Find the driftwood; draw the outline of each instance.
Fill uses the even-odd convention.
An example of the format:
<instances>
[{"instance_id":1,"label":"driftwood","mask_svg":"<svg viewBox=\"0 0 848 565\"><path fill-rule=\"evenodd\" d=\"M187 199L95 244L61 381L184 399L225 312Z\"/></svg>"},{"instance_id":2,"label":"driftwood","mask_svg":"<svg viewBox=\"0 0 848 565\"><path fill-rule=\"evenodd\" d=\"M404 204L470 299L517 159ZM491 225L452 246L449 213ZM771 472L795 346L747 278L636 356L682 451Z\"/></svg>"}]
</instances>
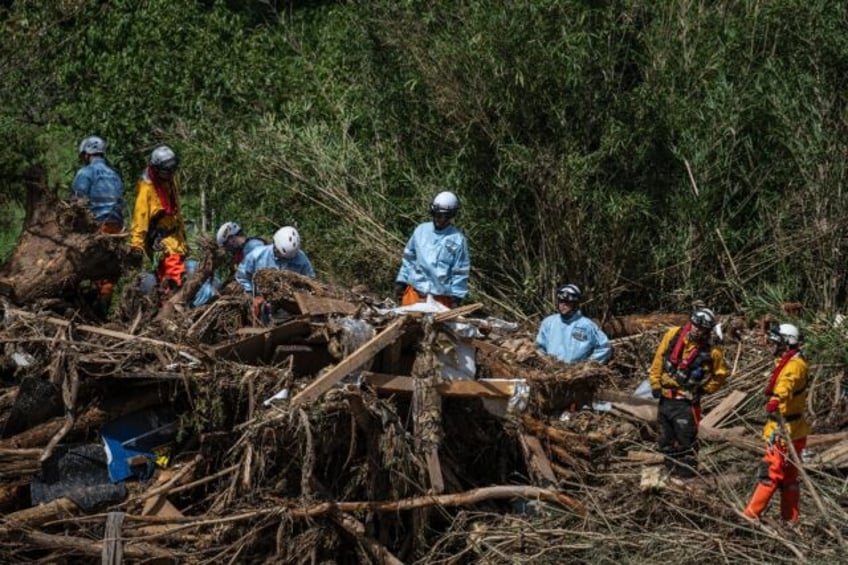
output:
<instances>
[{"instance_id":1,"label":"driftwood","mask_svg":"<svg viewBox=\"0 0 848 565\"><path fill-rule=\"evenodd\" d=\"M100 234L84 202L66 203L48 189L46 171L40 167L32 167L24 176L27 189L26 213L22 233L15 251L0 268L0 293L19 304L42 298L59 296L65 289L72 289L82 280L115 279L121 275L121 266L125 256L124 236Z\"/></svg>"}]
</instances>

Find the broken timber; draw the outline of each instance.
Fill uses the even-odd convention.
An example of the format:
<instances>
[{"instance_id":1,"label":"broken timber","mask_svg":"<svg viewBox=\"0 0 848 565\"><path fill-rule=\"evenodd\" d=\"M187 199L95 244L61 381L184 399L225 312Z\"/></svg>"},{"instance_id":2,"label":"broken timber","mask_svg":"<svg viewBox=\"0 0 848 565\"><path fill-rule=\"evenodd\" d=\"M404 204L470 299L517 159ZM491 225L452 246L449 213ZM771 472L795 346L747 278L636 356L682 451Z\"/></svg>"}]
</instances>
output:
<instances>
[{"instance_id":1,"label":"broken timber","mask_svg":"<svg viewBox=\"0 0 848 565\"><path fill-rule=\"evenodd\" d=\"M398 318L390 324L373 338L367 342L343 360L335 367L315 380L293 398L291 404L292 408L313 402L325 392L371 359L384 348L395 341L404 332L405 318Z\"/></svg>"},{"instance_id":2,"label":"broken timber","mask_svg":"<svg viewBox=\"0 0 848 565\"><path fill-rule=\"evenodd\" d=\"M459 397L508 398L513 394L515 383L507 380L481 379L476 381L466 380L457 380L441 382L436 385L437 391L444 396ZM362 380L379 392L390 394L409 394L413 392L416 378L407 376L390 375L371 372L362 372Z\"/></svg>"}]
</instances>

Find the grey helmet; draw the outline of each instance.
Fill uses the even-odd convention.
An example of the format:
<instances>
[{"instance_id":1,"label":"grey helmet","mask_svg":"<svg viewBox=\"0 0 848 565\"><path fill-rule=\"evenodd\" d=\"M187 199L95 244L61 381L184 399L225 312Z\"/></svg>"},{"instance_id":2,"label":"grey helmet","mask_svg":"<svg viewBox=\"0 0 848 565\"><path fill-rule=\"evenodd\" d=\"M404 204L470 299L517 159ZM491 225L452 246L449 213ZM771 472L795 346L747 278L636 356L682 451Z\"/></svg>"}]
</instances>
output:
<instances>
[{"instance_id":1,"label":"grey helmet","mask_svg":"<svg viewBox=\"0 0 848 565\"><path fill-rule=\"evenodd\" d=\"M703 307L695 310L690 317L690 322L696 327L710 333L716 324L716 317L711 309Z\"/></svg>"},{"instance_id":2,"label":"grey helmet","mask_svg":"<svg viewBox=\"0 0 848 565\"><path fill-rule=\"evenodd\" d=\"M787 323L783 323L775 328L770 328L768 332L768 340L774 343L788 346L792 348L797 348L801 342L801 336L798 327L792 324Z\"/></svg>"},{"instance_id":3,"label":"grey helmet","mask_svg":"<svg viewBox=\"0 0 848 565\"><path fill-rule=\"evenodd\" d=\"M106 142L99 136L94 135L86 138L81 141L79 147L78 154L97 155L101 155L105 153L106 147Z\"/></svg>"},{"instance_id":4,"label":"grey helmet","mask_svg":"<svg viewBox=\"0 0 848 565\"><path fill-rule=\"evenodd\" d=\"M163 145L154 149L151 154L149 161L150 165L154 170L173 174L176 170L178 165L178 159L174 151L170 147Z\"/></svg>"},{"instance_id":5,"label":"grey helmet","mask_svg":"<svg viewBox=\"0 0 848 565\"><path fill-rule=\"evenodd\" d=\"M557 299L558 303L579 303L582 298L582 293L578 286L574 284L567 284L557 288Z\"/></svg>"},{"instance_id":6,"label":"grey helmet","mask_svg":"<svg viewBox=\"0 0 848 565\"><path fill-rule=\"evenodd\" d=\"M224 247L228 239L232 236L238 235L242 233L241 227L235 222L226 222L221 225L216 234L216 242L219 247Z\"/></svg>"}]
</instances>

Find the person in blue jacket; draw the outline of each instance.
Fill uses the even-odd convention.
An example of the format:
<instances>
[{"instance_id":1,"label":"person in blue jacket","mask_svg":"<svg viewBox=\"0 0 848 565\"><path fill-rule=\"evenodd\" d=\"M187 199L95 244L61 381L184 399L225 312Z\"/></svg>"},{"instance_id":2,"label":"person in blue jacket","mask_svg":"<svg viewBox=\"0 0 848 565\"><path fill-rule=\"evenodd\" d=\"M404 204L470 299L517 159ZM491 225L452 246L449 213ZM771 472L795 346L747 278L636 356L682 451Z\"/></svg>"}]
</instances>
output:
<instances>
[{"instance_id":1,"label":"person in blue jacket","mask_svg":"<svg viewBox=\"0 0 848 565\"><path fill-rule=\"evenodd\" d=\"M611 354L611 346L608 338L596 323L583 315L579 309L582 293L576 284L567 284L557 289L558 313L550 315L543 320L536 339L536 344L539 350L563 362L571 363L589 360L606 363Z\"/></svg>"},{"instance_id":2,"label":"person in blue jacket","mask_svg":"<svg viewBox=\"0 0 848 565\"><path fill-rule=\"evenodd\" d=\"M123 230L123 201L124 185L120 176L105 160L106 141L97 136L89 136L81 141L78 152L80 161L84 166L78 171L70 187L71 199L85 201L101 233L116 234ZM98 294L94 304L95 313L105 318L109 308L114 290L114 281L105 279L93 282Z\"/></svg>"},{"instance_id":3,"label":"person in blue jacket","mask_svg":"<svg viewBox=\"0 0 848 565\"><path fill-rule=\"evenodd\" d=\"M225 249L233 255L233 266L237 269L244 259L255 249L267 244L265 240L261 238L247 236L237 222L228 221L221 225L217 231L216 240L218 247ZM216 274L211 278L207 279L196 293L192 303L192 308L209 303L218 293L223 284L221 278Z\"/></svg>"},{"instance_id":4,"label":"person in blue jacket","mask_svg":"<svg viewBox=\"0 0 848 565\"><path fill-rule=\"evenodd\" d=\"M257 247L240 263L235 276L246 292L253 294L253 313L256 318L267 319L270 315L269 309L263 298L260 290L254 285L254 277L257 271L265 269L290 270L302 275L315 278L315 272L311 263L305 253L300 249L301 245L300 237L295 227L287 226L278 230L274 235L272 244Z\"/></svg>"},{"instance_id":5,"label":"person in blue jacket","mask_svg":"<svg viewBox=\"0 0 848 565\"><path fill-rule=\"evenodd\" d=\"M428 295L432 295L435 300L450 308L458 307L468 294L468 282L470 271L470 259L465 235L452 223L460 208L458 198L451 192L440 192L433 200L430 207L431 221L418 225L404 248L401 266L396 278L396 297L403 306L425 301Z\"/></svg>"}]
</instances>

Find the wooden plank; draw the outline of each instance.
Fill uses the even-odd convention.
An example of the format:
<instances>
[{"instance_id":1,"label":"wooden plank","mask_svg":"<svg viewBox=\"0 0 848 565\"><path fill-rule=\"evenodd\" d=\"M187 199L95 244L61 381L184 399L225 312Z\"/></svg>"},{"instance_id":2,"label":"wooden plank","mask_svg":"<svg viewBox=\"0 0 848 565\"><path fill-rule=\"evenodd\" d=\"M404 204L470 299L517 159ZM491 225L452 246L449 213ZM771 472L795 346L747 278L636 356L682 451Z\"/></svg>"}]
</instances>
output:
<instances>
[{"instance_id":1,"label":"wooden plank","mask_svg":"<svg viewBox=\"0 0 848 565\"><path fill-rule=\"evenodd\" d=\"M508 381L482 379L478 381L450 381L438 384L437 389L443 396L460 397L508 398L513 394L514 384ZM362 372L363 380L380 392L395 394L411 393L414 388L415 377L392 375L370 372Z\"/></svg>"},{"instance_id":2,"label":"wooden plank","mask_svg":"<svg viewBox=\"0 0 848 565\"><path fill-rule=\"evenodd\" d=\"M534 436L527 434L520 434L519 438L525 457L527 464L528 470L533 478L540 483L556 484L557 480L552 468L549 460L543 449L540 441Z\"/></svg>"},{"instance_id":3,"label":"wooden plank","mask_svg":"<svg viewBox=\"0 0 848 565\"><path fill-rule=\"evenodd\" d=\"M471 313L483 307L482 303L475 303L458 307L446 312L442 312L435 314L434 319L435 322L446 322Z\"/></svg>"},{"instance_id":4,"label":"wooden plank","mask_svg":"<svg viewBox=\"0 0 848 565\"><path fill-rule=\"evenodd\" d=\"M841 468L848 467L848 443L841 443L830 448L819 456L816 461L816 466Z\"/></svg>"},{"instance_id":5,"label":"wooden plank","mask_svg":"<svg viewBox=\"0 0 848 565\"><path fill-rule=\"evenodd\" d=\"M713 409L703 418L700 425L707 427L717 427L720 422L728 416L733 413L736 408L746 399L747 395L743 392L737 390L733 390Z\"/></svg>"},{"instance_id":6,"label":"wooden plank","mask_svg":"<svg viewBox=\"0 0 848 565\"><path fill-rule=\"evenodd\" d=\"M309 322L298 318L285 323L280 326L265 329L260 333L250 336L238 341L214 347L212 351L217 358L249 363L265 359L267 361L266 357L273 351L273 347L281 344L291 338L308 334L311 328Z\"/></svg>"},{"instance_id":7,"label":"wooden plank","mask_svg":"<svg viewBox=\"0 0 848 565\"><path fill-rule=\"evenodd\" d=\"M352 315L357 311L357 306L349 302L333 298L316 296L309 294L295 291L294 296L301 313L305 315L315 316L319 315L336 314Z\"/></svg>"},{"instance_id":8,"label":"wooden plank","mask_svg":"<svg viewBox=\"0 0 848 565\"><path fill-rule=\"evenodd\" d=\"M403 333L406 318L398 318L379 333L342 361L335 367L311 383L292 399L291 406L296 407L305 403L309 403L315 400L351 373L366 363L385 347L393 342Z\"/></svg>"},{"instance_id":9,"label":"wooden plank","mask_svg":"<svg viewBox=\"0 0 848 565\"><path fill-rule=\"evenodd\" d=\"M632 406L651 406L656 407L658 404L658 400L651 398L644 398L634 396L630 393L618 391L602 389L603 390L598 390L595 396L599 400L609 401L609 402L626 404Z\"/></svg>"}]
</instances>

